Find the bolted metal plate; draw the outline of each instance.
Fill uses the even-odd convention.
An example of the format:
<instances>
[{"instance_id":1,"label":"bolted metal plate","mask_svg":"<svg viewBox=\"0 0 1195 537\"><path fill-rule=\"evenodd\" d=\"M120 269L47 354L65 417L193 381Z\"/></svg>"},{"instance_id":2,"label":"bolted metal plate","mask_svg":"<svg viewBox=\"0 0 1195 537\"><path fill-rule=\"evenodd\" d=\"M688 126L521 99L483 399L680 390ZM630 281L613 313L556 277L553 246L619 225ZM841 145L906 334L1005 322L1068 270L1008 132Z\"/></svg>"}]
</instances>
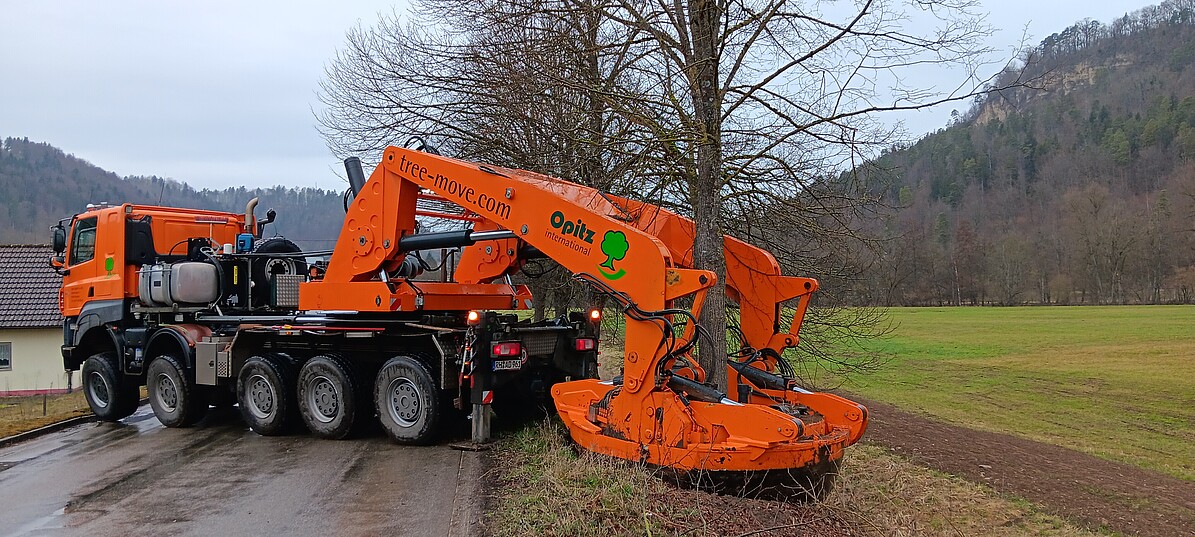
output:
<instances>
[{"instance_id":1,"label":"bolted metal plate","mask_svg":"<svg viewBox=\"0 0 1195 537\"><path fill-rule=\"evenodd\" d=\"M305 275L276 274L273 278L274 306L280 308L297 308L299 303L299 284L305 280Z\"/></svg>"}]
</instances>

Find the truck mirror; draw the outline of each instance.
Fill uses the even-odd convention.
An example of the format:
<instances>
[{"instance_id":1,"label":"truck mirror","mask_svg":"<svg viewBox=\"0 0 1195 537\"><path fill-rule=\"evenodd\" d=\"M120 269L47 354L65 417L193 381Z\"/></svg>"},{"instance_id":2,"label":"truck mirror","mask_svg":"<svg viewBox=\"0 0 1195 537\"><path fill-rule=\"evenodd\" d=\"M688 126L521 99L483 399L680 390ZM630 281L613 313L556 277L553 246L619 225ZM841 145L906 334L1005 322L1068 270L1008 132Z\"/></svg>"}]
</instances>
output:
<instances>
[{"instance_id":1,"label":"truck mirror","mask_svg":"<svg viewBox=\"0 0 1195 537\"><path fill-rule=\"evenodd\" d=\"M65 268L65 256L60 254L50 258L49 263L50 267L58 274L61 276L65 276L69 274L69 270Z\"/></svg>"},{"instance_id":2,"label":"truck mirror","mask_svg":"<svg viewBox=\"0 0 1195 537\"><path fill-rule=\"evenodd\" d=\"M66 231L61 223L52 227L53 233L53 241L52 243L53 251L60 254L64 252L66 248L66 239L67 241Z\"/></svg>"}]
</instances>

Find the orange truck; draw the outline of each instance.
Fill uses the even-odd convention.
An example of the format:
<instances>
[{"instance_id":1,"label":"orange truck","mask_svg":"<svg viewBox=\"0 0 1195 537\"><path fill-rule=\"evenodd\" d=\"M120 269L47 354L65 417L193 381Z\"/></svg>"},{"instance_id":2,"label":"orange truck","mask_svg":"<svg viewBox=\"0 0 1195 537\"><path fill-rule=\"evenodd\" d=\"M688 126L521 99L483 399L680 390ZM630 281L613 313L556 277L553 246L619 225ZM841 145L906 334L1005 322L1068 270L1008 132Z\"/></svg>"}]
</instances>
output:
<instances>
[{"instance_id":1,"label":"orange truck","mask_svg":"<svg viewBox=\"0 0 1195 537\"><path fill-rule=\"evenodd\" d=\"M702 331L697 322L704 299L716 281L714 273L692 268L693 222L668 210L535 173L463 161L413 149L389 147L368 179L356 157L344 161L350 182L343 225L331 257L322 260L283 238L261 236L274 213L258 220L253 199L242 214L128 204L92 207L55 227L53 268L63 274L64 362L67 370L82 370L85 395L96 416L113 422L133 413L143 385L155 414L165 426L184 427L199 421L211 405L236 405L252 430L264 435L284 434L303 426L316 436L340 439L374 418L398 443L434 442L450 418L471 418L474 442L488 441L491 416L553 407L581 448L669 469L729 491L818 499L827 494L844 450L866 430L867 409L842 397L801 389L781 355L799 343L798 331L818 282L782 274L772 254L729 236L725 240L728 296L736 306L743 347L728 355L729 394L706 383L706 373L691 355ZM566 312L536 323L516 313L533 307L530 289L511 280L529 260L548 258L593 288L606 310L623 316L623 374L611 379L598 379L598 345L603 308ZM456 224L450 231L425 232L421 227L431 219Z\"/></svg>"}]
</instances>

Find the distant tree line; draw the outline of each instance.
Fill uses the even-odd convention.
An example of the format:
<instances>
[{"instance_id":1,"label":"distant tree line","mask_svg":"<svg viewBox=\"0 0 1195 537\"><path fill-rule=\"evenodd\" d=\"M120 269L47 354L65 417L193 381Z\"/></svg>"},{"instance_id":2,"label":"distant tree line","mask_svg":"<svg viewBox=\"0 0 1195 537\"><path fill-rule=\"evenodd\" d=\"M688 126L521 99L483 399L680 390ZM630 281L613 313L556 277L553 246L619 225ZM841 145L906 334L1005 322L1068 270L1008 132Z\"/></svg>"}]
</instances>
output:
<instances>
[{"instance_id":1,"label":"distant tree line","mask_svg":"<svg viewBox=\"0 0 1195 537\"><path fill-rule=\"evenodd\" d=\"M138 203L241 212L250 198L261 197L260 214L271 207L279 213L276 222L267 228L266 233L285 235L306 249L328 249L333 246L344 217L341 193L318 189L277 186L265 189L230 188L222 190L197 190L180 181L153 176L134 176L122 178L45 143L9 137L0 144L0 243L48 243L49 227L59 220L83 211L89 203Z\"/></svg>"},{"instance_id":2,"label":"distant tree line","mask_svg":"<svg viewBox=\"0 0 1195 537\"><path fill-rule=\"evenodd\" d=\"M856 172L864 175L894 211L864 224L864 229L893 239L859 254L870 259L866 273L853 287L855 302L886 305L1192 303L1195 299L1195 0L1173 0L1129 14L1108 25L1088 20L1048 37L1027 55L1029 71L1044 75L1042 88L1013 88L989 95L951 125L908 146L894 148Z\"/></svg>"}]
</instances>

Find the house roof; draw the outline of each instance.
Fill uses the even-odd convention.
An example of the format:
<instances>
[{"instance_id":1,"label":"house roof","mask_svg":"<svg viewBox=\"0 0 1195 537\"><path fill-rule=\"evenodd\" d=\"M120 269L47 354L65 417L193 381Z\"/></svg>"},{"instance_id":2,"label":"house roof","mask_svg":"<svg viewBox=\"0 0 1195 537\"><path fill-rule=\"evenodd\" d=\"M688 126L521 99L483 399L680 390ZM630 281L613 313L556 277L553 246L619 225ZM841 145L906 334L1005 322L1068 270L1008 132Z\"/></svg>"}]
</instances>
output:
<instances>
[{"instance_id":1,"label":"house roof","mask_svg":"<svg viewBox=\"0 0 1195 537\"><path fill-rule=\"evenodd\" d=\"M62 317L58 307L58 294L62 278L48 266L48 259L53 254L49 245L0 245L0 328L36 328L61 326Z\"/></svg>"}]
</instances>

